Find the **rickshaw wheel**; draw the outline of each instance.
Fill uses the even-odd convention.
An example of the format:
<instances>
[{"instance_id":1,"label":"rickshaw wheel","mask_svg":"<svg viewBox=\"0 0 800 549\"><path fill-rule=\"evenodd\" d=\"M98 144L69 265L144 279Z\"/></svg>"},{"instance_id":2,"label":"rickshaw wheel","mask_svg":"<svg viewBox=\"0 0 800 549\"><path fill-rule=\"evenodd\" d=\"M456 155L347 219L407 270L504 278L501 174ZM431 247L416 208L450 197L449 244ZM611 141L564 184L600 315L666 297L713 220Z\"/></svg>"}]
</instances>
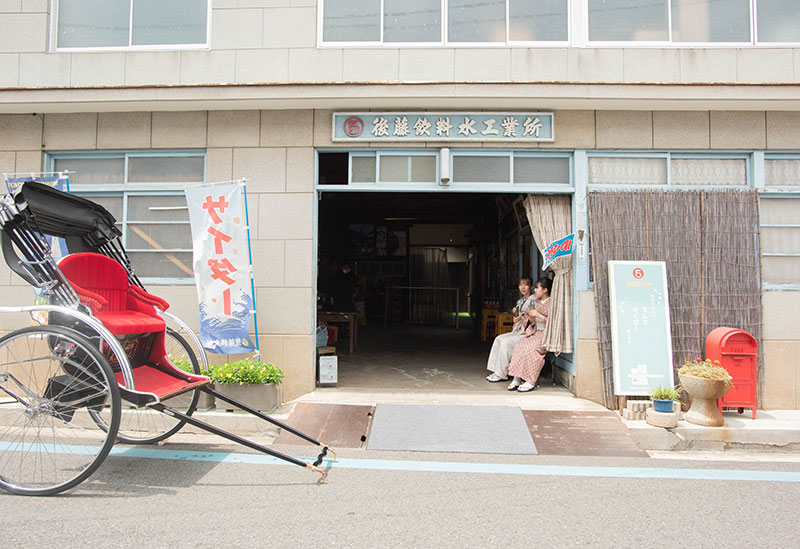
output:
<instances>
[{"instance_id":1,"label":"rickshaw wheel","mask_svg":"<svg viewBox=\"0 0 800 549\"><path fill-rule=\"evenodd\" d=\"M123 399L121 418L117 438L121 442L129 444L152 444L162 441L175 434L185 425L185 421L174 418L164 413L146 408L131 408ZM200 366L195 354L188 342L174 330L167 328L164 343L167 355L173 363L182 362L191 369L191 373L202 374ZM188 415L192 415L196 408L200 397L200 390L196 390L162 401L164 405L176 409ZM105 429L108 422L109 410L103 409L89 412L100 427Z\"/></svg>"},{"instance_id":2,"label":"rickshaw wheel","mask_svg":"<svg viewBox=\"0 0 800 549\"><path fill-rule=\"evenodd\" d=\"M121 404L119 389L112 370L102 355L84 336L67 328L56 326L25 327L0 338L0 487L11 493L22 495L52 495L74 487L92 474L107 456L113 446L119 425ZM108 408L109 423L107 429L99 429L86 412L104 406Z\"/></svg>"}]
</instances>

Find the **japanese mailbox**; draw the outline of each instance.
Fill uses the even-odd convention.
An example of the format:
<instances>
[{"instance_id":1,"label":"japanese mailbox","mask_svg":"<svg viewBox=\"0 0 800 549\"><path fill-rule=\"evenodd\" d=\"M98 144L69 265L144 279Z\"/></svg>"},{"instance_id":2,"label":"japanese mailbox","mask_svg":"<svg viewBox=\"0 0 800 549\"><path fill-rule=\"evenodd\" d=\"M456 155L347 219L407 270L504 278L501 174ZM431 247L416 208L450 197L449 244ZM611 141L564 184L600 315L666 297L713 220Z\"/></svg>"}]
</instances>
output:
<instances>
[{"instance_id":1,"label":"japanese mailbox","mask_svg":"<svg viewBox=\"0 0 800 549\"><path fill-rule=\"evenodd\" d=\"M608 261L613 364L615 391L616 395L645 395L657 386L673 385L674 378L667 283L665 262L651 261Z\"/></svg>"},{"instance_id":2,"label":"japanese mailbox","mask_svg":"<svg viewBox=\"0 0 800 549\"><path fill-rule=\"evenodd\" d=\"M718 327L710 332L706 338L705 351L706 359L719 362L733 378L731 387L727 394L717 401L720 412L724 406L737 408L740 413L746 408L752 408L752 417L756 419L757 399L757 343L751 334L743 330L726 327Z\"/></svg>"}]
</instances>

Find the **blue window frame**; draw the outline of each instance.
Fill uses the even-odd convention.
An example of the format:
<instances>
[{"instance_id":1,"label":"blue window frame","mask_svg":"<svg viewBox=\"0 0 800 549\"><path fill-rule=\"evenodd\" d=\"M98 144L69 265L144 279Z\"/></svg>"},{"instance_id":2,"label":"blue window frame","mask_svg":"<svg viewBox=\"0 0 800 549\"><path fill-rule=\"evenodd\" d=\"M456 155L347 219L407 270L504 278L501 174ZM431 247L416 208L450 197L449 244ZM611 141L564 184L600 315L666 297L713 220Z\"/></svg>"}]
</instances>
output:
<instances>
[{"instance_id":1,"label":"blue window frame","mask_svg":"<svg viewBox=\"0 0 800 549\"><path fill-rule=\"evenodd\" d=\"M188 283L193 280L191 231L184 192L186 186L205 183L206 164L205 151L197 150L175 151L61 152L47 152L48 169L70 172L70 189L72 193L91 199L106 207L117 219L122 235L122 241L128 252L136 272L145 282L166 283Z\"/></svg>"}]
</instances>

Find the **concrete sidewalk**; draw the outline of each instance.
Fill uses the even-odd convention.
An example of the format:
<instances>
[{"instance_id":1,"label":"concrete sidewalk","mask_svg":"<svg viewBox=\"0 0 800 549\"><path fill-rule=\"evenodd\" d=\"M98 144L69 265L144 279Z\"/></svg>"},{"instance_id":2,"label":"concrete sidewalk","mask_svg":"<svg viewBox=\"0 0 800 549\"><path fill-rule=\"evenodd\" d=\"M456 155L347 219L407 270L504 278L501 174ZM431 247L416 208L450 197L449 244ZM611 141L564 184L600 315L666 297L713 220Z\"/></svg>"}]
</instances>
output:
<instances>
[{"instance_id":1,"label":"concrete sidewalk","mask_svg":"<svg viewBox=\"0 0 800 549\"><path fill-rule=\"evenodd\" d=\"M724 412L725 426L715 428L695 425L682 420L674 430L654 427L641 420L619 420L626 426L634 440L642 450L654 452L673 451L722 451L731 450L800 452L800 410L759 410L755 421L748 413ZM298 404L325 404L375 406L380 403L395 404L420 404L498 406L519 406L522 410L594 412L606 412L606 408L593 402L575 397L563 387L544 386L529 394L510 393L506 391L486 392L464 391L395 391L383 389L320 388L282 406L270 415L285 423ZM246 436L254 436L266 443L278 436L278 429L267 422L241 412L197 411L196 416L224 429ZM186 425L181 432L185 434L203 432Z\"/></svg>"}]
</instances>

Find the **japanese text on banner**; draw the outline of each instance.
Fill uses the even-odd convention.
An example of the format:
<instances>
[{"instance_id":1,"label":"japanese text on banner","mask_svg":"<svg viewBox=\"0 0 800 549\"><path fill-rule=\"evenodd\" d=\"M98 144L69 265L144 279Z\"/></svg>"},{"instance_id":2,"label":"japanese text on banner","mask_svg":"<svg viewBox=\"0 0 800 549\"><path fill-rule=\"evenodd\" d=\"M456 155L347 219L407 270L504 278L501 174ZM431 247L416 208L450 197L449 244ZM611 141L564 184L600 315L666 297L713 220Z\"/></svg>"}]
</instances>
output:
<instances>
[{"instance_id":1,"label":"japanese text on banner","mask_svg":"<svg viewBox=\"0 0 800 549\"><path fill-rule=\"evenodd\" d=\"M251 267L248 251L248 238L242 185L237 183L223 186L188 188L185 193L190 216L193 244L193 262L200 309L200 334L203 347L214 353L247 353L255 350L249 334L250 317L253 313L253 297L250 292Z\"/></svg>"}]
</instances>

